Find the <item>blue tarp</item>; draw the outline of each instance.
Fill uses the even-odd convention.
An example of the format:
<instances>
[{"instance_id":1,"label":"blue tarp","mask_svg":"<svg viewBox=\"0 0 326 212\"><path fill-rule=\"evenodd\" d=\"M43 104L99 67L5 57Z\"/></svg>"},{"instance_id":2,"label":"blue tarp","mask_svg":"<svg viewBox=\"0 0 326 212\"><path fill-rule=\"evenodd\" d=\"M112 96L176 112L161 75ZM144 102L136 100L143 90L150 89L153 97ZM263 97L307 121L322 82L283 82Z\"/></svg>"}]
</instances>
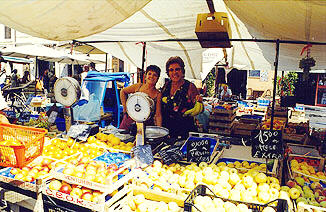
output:
<instances>
[{"instance_id":1,"label":"blue tarp","mask_svg":"<svg viewBox=\"0 0 326 212\"><path fill-rule=\"evenodd\" d=\"M125 83L125 87L129 85L130 81L130 74L125 72L107 73L105 72L89 71L85 79L85 80L92 81L103 81L101 82L116 81L123 82Z\"/></svg>"}]
</instances>

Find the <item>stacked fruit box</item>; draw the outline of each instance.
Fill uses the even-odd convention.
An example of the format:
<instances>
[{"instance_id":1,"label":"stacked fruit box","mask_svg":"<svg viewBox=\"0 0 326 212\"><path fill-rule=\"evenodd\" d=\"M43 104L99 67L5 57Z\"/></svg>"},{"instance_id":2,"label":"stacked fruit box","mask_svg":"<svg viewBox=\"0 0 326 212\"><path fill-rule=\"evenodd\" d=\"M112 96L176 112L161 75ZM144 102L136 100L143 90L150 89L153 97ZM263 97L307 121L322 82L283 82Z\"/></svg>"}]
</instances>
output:
<instances>
[{"instance_id":1,"label":"stacked fruit box","mask_svg":"<svg viewBox=\"0 0 326 212\"><path fill-rule=\"evenodd\" d=\"M91 159L84 157L82 153L77 154L60 162L60 166L53 170L52 175L55 186L51 185L52 182L46 187L44 191L46 195L71 203L73 208L73 204L89 209L99 211L103 211L103 208L109 207L111 205L126 193L126 183L135 176L135 170L131 171L130 166L126 160L130 159L130 155L122 153L117 153L105 152L101 156ZM68 189L63 189L62 186L66 185L69 184ZM86 192L79 192L84 189L88 191L84 194ZM61 183L61 187L57 186ZM76 191L72 191L76 187ZM77 192L78 195L74 194Z\"/></svg>"},{"instance_id":2,"label":"stacked fruit box","mask_svg":"<svg viewBox=\"0 0 326 212\"><path fill-rule=\"evenodd\" d=\"M288 192L291 199L295 201L297 205L297 211L305 211L306 208L309 211L326 211L326 176L324 172L317 172L314 167L310 165L306 162L299 162L295 159L291 159L288 163L289 171L290 169L291 179L287 181L286 186L282 186L282 190Z\"/></svg>"},{"instance_id":3,"label":"stacked fruit box","mask_svg":"<svg viewBox=\"0 0 326 212\"><path fill-rule=\"evenodd\" d=\"M283 133L283 140L287 140L296 142L305 143L306 139L308 139L307 135L309 132L309 122L303 123L302 122L298 123L294 123L289 121L289 122L286 126Z\"/></svg>"},{"instance_id":4,"label":"stacked fruit box","mask_svg":"<svg viewBox=\"0 0 326 212\"><path fill-rule=\"evenodd\" d=\"M247 136L251 136L251 134L252 130L257 129L258 125L260 121L261 120L256 117L258 116L244 116L244 118L241 117L239 121L235 122L234 130L234 134L236 135Z\"/></svg>"},{"instance_id":5,"label":"stacked fruit box","mask_svg":"<svg viewBox=\"0 0 326 212\"><path fill-rule=\"evenodd\" d=\"M234 121L234 120L236 116L236 108L234 107L224 108L223 106L219 106L215 108L213 108L211 113L209 117L209 133L214 133L226 135L231 135L233 129Z\"/></svg>"},{"instance_id":6,"label":"stacked fruit box","mask_svg":"<svg viewBox=\"0 0 326 212\"><path fill-rule=\"evenodd\" d=\"M0 181L28 191L37 192L40 190L43 184L40 185L36 184L36 179L40 179L44 180L50 177L50 173L51 169L55 168L54 164L55 160L44 156L40 156L27 165L21 168L14 168L10 167L1 169L0 174Z\"/></svg>"},{"instance_id":7,"label":"stacked fruit box","mask_svg":"<svg viewBox=\"0 0 326 212\"><path fill-rule=\"evenodd\" d=\"M288 108L286 107L275 106L274 111L274 118L278 118L276 119L281 120L286 123L287 123L288 119ZM266 117L266 119L270 119L271 117L272 111L272 107L268 107Z\"/></svg>"}]
</instances>

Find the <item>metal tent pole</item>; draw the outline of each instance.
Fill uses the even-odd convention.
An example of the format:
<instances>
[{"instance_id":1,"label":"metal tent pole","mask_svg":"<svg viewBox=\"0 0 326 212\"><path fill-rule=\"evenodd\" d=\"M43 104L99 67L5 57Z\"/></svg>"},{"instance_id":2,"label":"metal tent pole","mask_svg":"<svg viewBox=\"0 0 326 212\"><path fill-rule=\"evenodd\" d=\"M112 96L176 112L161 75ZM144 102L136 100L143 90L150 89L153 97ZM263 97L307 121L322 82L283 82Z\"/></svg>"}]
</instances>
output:
<instances>
[{"instance_id":1,"label":"metal tent pole","mask_svg":"<svg viewBox=\"0 0 326 212\"><path fill-rule=\"evenodd\" d=\"M105 72L109 71L108 70L108 66L107 68L108 62L108 55L109 54L105 53Z\"/></svg>"},{"instance_id":2,"label":"metal tent pole","mask_svg":"<svg viewBox=\"0 0 326 212\"><path fill-rule=\"evenodd\" d=\"M140 78L142 84L143 81L144 73L144 69L146 57L146 42L144 42L143 45L142 60L142 68L140 74Z\"/></svg>"},{"instance_id":3,"label":"metal tent pole","mask_svg":"<svg viewBox=\"0 0 326 212\"><path fill-rule=\"evenodd\" d=\"M269 129L273 130L273 125L274 113L275 101L276 91L277 75L278 65L279 55L279 51L280 41L278 38L276 41L276 53L274 65L275 67L274 77L273 94L272 108L271 119L271 128Z\"/></svg>"}]
</instances>

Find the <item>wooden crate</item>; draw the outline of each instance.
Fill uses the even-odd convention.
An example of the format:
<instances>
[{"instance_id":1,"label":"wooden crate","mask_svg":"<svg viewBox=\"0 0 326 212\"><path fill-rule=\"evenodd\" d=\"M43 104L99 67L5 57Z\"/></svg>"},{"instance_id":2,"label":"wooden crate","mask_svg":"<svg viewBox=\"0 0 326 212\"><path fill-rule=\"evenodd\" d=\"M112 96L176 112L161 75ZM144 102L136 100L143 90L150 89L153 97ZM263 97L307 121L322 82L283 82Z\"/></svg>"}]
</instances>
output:
<instances>
[{"instance_id":1,"label":"wooden crate","mask_svg":"<svg viewBox=\"0 0 326 212\"><path fill-rule=\"evenodd\" d=\"M291 149L297 150L302 149L303 151L299 153L298 152L290 153L288 155L288 159L289 161L293 159L299 160L297 161L299 162L305 161L310 165L311 165L317 168L318 171L322 171L324 170L325 162L325 158L324 158L320 156L318 151L315 146L304 145L298 144L287 144L288 148L293 148Z\"/></svg>"},{"instance_id":2,"label":"wooden crate","mask_svg":"<svg viewBox=\"0 0 326 212\"><path fill-rule=\"evenodd\" d=\"M215 127L223 128L227 128L229 129L233 127L234 123L235 122L209 122L209 126L214 128Z\"/></svg>"},{"instance_id":3,"label":"wooden crate","mask_svg":"<svg viewBox=\"0 0 326 212\"><path fill-rule=\"evenodd\" d=\"M233 132L235 135L246 136L251 136L251 132L253 132L251 130L239 129L235 128Z\"/></svg>"},{"instance_id":4,"label":"wooden crate","mask_svg":"<svg viewBox=\"0 0 326 212\"><path fill-rule=\"evenodd\" d=\"M302 134L288 134L283 132L282 138L284 139L282 140L286 140L300 142L304 143L308 137L306 134L300 135Z\"/></svg>"},{"instance_id":5,"label":"wooden crate","mask_svg":"<svg viewBox=\"0 0 326 212\"><path fill-rule=\"evenodd\" d=\"M223 109L219 109L213 108L211 114L225 114L232 115L236 113L237 108L236 108L229 110Z\"/></svg>"},{"instance_id":6,"label":"wooden crate","mask_svg":"<svg viewBox=\"0 0 326 212\"><path fill-rule=\"evenodd\" d=\"M306 204L305 204L302 202L301 202L297 204L297 210L295 211L300 212L311 211L311 212L313 211L316 212L314 211L318 212L316 211L320 212L324 211L325 212L326 210L326 208L319 207Z\"/></svg>"},{"instance_id":7,"label":"wooden crate","mask_svg":"<svg viewBox=\"0 0 326 212\"><path fill-rule=\"evenodd\" d=\"M228 114L227 116L223 115L223 116L220 114L212 114L209 116L209 120L214 121L233 121L235 119L236 115L237 114Z\"/></svg>"},{"instance_id":8,"label":"wooden crate","mask_svg":"<svg viewBox=\"0 0 326 212\"><path fill-rule=\"evenodd\" d=\"M210 130L209 128L209 133L219 134L224 135L231 135L233 130L232 128L230 129L225 128L225 129L222 130L217 128L211 128Z\"/></svg>"},{"instance_id":9,"label":"wooden crate","mask_svg":"<svg viewBox=\"0 0 326 212\"><path fill-rule=\"evenodd\" d=\"M259 124L251 124L247 123L235 122L234 125L235 125L234 128L236 129L247 130L251 130L249 131L256 129L258 125Z\"/></svg>"}]
</instances>

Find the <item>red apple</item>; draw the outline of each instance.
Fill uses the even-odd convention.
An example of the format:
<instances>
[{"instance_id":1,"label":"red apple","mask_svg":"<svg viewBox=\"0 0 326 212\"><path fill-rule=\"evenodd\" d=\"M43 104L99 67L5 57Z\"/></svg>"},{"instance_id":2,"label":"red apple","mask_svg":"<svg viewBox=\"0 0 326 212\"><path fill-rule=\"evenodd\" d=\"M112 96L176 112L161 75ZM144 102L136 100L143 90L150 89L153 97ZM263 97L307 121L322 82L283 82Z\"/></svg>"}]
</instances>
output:
<instances>
[{"instance_id":1,"label":"red apple","mask_svg":"<svg viewBox=\"0 0 326 212\"><path fill-rule=\"evenodd\" d=\"M291 180L290 179L287 183L287 187L288 186L291 188L295 187L297 184L295 181Z\"/></svg>"},{"instance_id":2,"label":"red apple","mask_svg":"<svg viewBox=\"0 0 326 212\"><path fill-rule=\"evenodd\" d=\"M81 195L81 199L88 201L92 201L93 197L92 193L88 192L86 192Z\"/></svg>"},{"instance_id":3,"label":"red apple","mask_svg":"<svg viewBox=\"0 0 326 212\"><path fill-rule=\"evenodd\" d=\"M324 196L320 196L316 198L317 202L319 203L323 201L326 201L326 197Z\"/></svg>"},{"instance_id":4,"label":"red apple","mask_svg":"<svg viewBox=\"0 0 326 212\"><path fill-rule=\"evenodd\" d=\"M60 187L59 191L66 194L70 194L71 190L72 190L71 186L67 184L64 184Z\"/></svg>"},{"instance_id":5,"label":"red apple","mask_svg":"<svg viewBox=\"0 0 326 212\"><path fill-rule=\"evenodd\" d=\"M41 164L43 167L48 166L54 161L50 160L52 159L44 158L41 163Z\"/></svg>"},{"instance_id":6,"label":"red apple","mask_svg":"<svg viewBox=\"0 0 326 212\"><path fill-rule=\"evenodd\" d=\"M52 180L49 184L49 189L56 191L57 191L61 188L62 184L59 180Z\"/></svg>"},{"instance_id":7,"label":"red apple","mask_svg":"<svg viewBox=\"0 0 326 212\"><path fill-rule=\"evenodd\" d=\"M326 198L326 188L324 188L322 192L323 196L325 196Z\"/></svg>"},{"instance_id":8,"label":"red apple","mask_svg":"<svg viewBox=\"0 0 326 212\"><path fill-rule=\"evenodd\" d=\"M86 192L92 193L92 190L88 188L84 187L82 187L83 194L84 193L88 193Z\"/></svg>"}]
</instances>

